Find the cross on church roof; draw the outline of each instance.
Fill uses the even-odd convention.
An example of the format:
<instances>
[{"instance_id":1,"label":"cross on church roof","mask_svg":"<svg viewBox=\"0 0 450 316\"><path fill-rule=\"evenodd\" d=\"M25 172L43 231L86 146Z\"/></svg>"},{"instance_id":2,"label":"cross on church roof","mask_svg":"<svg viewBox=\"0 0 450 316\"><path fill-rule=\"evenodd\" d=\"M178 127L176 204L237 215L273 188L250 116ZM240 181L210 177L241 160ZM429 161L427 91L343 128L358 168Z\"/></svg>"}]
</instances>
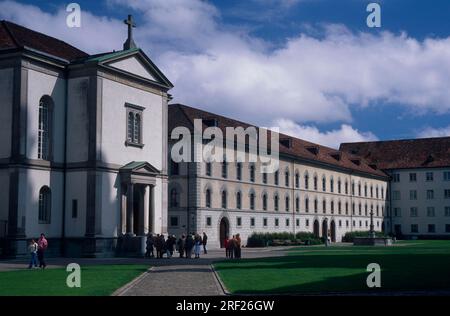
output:
<instances>
[{"instance_id":1,"label":"cross on church roof","mask_svg":"<svg viewBox=\"0 0 450 316\"><path fill-rule=\"evenodd\" d=\"M128 37L126 41L123 46L123 49L126 50L132 49L137 47L133 39L133 34L132 29L136 27L136 25L133 19L133 17L132 15L128 15L128 17L124 22L128 27Z\"/></svg>"}]
</instances>

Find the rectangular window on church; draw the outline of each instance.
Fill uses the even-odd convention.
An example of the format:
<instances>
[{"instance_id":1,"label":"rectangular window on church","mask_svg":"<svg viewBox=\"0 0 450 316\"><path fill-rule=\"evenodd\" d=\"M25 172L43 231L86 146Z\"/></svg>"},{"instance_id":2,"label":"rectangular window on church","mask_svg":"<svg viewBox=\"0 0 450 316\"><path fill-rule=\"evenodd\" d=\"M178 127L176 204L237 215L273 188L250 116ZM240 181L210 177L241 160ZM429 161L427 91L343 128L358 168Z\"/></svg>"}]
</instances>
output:
<instances>
[{"instance_id":1,"label":"rectangular window on church","mask_svg":"<svg viewBox=\"0 0 450 316\"><path fill-rule=\"evenodd\" d=\"M206 216L206 225L207 227L211 227L212 225L212 219L209 215L207 218Z\"/></svg>"},{"instance_id":2,"label":"rectangular window on church","mask_svg":"<svg viewBox=\"0 0 450 316\"><path fill-rule=\"evenodd\" d=\"M125 105L126 110L127 126L126 145L128 146L143 147L143 115L144 107L139 106L127 103Z\"/></svg>"},{"instance_id":3,"label":"rectangular window on church","mask_svg":"<svg viewBox=\"0 0 450 316\"><path fill-rule=\"evenodd\" d=\"M74 219L78 217L78 200L74 199L72 201L72 218L74 218Z\"/></svg>"}]
</instances>

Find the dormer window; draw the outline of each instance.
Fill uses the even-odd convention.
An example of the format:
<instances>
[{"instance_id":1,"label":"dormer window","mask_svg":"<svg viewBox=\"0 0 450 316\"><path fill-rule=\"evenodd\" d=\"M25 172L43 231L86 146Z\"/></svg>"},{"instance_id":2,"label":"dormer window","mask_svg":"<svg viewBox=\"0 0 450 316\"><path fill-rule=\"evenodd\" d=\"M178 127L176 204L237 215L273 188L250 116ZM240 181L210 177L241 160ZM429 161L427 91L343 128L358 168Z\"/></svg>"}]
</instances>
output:
<instances>
[{"instance_id":1,"label":"dormer window","mask_svg":"<svg viewBox=\"0 0 450 316\"><path fill-rule=\"evenodd\" d=\"M280 141L279 141L282 146L283 144L283 146L288 148L292 148L292 139L290 138L282 138L284 139L280 139Z\"/></svg>"},{"instance_id":2,"label":"dormer window","mask_svg":"<svg viewBox=\"0 0 450 316\"><path fill-rule=\"evenodd\" d=\"M359 166L361 164L361 160L356 158L352 159L351 160L353 164L354 162L354 164Z\"/></svg>"},{"instance_id":3,"label":"dormer window","mask_svg":"<svg viewBox=\"0 0 450 316\"><path fill-rule=\"evenodd\" d=\"M315 146L310 146L305 148L307 149L307 150L314 155L318 155L319 151L319 147Z\"/></svg>"},{"instance_id":4,"label":"dormer window","mask_svg":"<svg viewBox=\"0 0 450 316\"><path fill-rule=\"evenodd\" d=\"M340 161L341 159L341 153L337 152L336 153L332 153L331 155L335 160Z\"/></svg>"},{"instance_id":5,"label":"dormer window","mask_svg":"<svg viewBox=\"0 0 450 316\"><path fill-rule=\"evenodd\" d=\"M206 126L211 127L218 127L218 120L214 118L213 119L209 119L203 120L203 122Z\"/></svg>"}]
</instances>

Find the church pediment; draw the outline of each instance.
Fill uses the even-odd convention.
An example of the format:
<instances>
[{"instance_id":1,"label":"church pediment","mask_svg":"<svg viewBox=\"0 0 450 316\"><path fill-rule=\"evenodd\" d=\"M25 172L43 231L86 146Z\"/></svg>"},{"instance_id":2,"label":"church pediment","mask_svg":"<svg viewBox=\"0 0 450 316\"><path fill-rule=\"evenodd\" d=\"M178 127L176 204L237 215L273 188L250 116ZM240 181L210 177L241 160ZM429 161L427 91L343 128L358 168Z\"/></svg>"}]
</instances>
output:
<instances>
[{"instance_id":1,"label":"church pediment","mask_svg":"<svg viewBox=\"0 0 450 316\"><path fill-rule=\"evenodd\" d=\"M91 62L98 63L99 66L103 67L126 76L131 76L148 82L154 84L156 84L167 89L173 88L173 85L142 50L138 48L135 48L126 50L93 56L87 59L85 62Z\"/></svg>"},{"instance_id":2,"label":"church pediment","mask_svg":"<svg viewBox=\"0 0 450 316\"><path fill-rule=\"evenodd\" d=\"M160 174L160 171L149 163L147 162L137 162L133 161L119 169L121 173L135 174L153 176Z\"/></svg>"},{"instance_id":3,"label":"church pediment","mask_svg":"<svg viewBox=\"0 0 450 316\"><path fill-rule=\"evenodd\" d=\"M147 66L142 62L138 56L133 56L116 61L109 63L108 66L119 69L144 78L154 81L158 81Z\"/></svg>"}]
</instances>

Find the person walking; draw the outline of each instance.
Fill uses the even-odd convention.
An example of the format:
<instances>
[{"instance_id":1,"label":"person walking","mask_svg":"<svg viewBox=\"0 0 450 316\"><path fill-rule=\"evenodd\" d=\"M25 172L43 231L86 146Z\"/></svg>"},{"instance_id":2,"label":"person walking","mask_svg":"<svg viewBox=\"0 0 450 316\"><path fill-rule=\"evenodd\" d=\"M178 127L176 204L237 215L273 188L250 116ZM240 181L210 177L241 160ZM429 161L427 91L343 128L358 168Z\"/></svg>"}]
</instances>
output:
<instances>
[{"instance_id":1,"label":"person walking","mask_svg":"<svg viewBox=\"0 0 450 316\"><path fill-rule=\"evenodd\" d=\"M236 240L234 234L231 239L230 239L228 243L229 245L229 258L232 259L233 259L235 254Z\"/></svg>"},{"instance_id":2,"label":"person walking","mask_svg":"<svg viewBox=\"0 0 450 316\"><path fill-rule=\"evenodd\" d=\"M152 234L149 234L147 238L146 245L146 255L144 255L148 258L153 258L154 256L154 239Z\"/></svg>"},{"instance_id":3,"label":"person walking","mask_svg":"<svg viewBox=\"0 0 450 316\"><path fill-rule=\"evenodd\" d=\"M157 258L161 258L161 252L162 246L161 241L161 237L158 233L154 241L154 243L156 250L156 256Z\"/></svg>"},{"instance_id":4,"label":"person walking","mask_svg":"<svg viewBox=\"0 0 450 316\"><path fill-rule=\"evenodd\" d=\"M224 242L224 246L226 254L226 258L229 258L229 241L228 237L225 237Z\"/></svg>"},{"instance_id":5,"label":"person walking","mask_svg":"<svg viewBox=\"0 0 450 316\"><path fill-rule=\"evenodd\" d=\"M179 238L178 243L178 247L179 257L182 258L184 257L185 247L186 238L184 234Z\"/></svg>"},{"instance_id":6,"label":"person walking","mask_svg":"<svg viewBox=\"0 0 450 316\"><path fill-rule=\"evenodd\" d=\"M202 239L198 233L195 237L194 241L195 241L194 251L195 255L195 258L198 259L200 258L201 247L202 243Z\"/></svg>"},{"instance_id":7,"label":"person walking","mask_svg":"<svg viewBox=\"0 0 450 316\"><path fill-rule=\"evenodd\" d=\"M169 235L165 243L166 252L167 258L171 258L173 254L173 249L174 245L173 236Z\"/></svg>"},{"instance_id":8,"label":"person walking","mask_svg":"<svg viewBox=\"0 0 450 316\"><path fill-rule=\"evenodd\" d=\"M186 252L186 258L188 258L190 259L192 255L192 249L194 245L194 242L192 238L192 235L188 234L186 238L185 250Z\"/></svg>"},{"instance_id":9,"label":"person walking","mask_svg":"<svg viewBox=\"0 0 450 316\"><path fill-rule=\"evenodd\" d=\"M38 258L39 263L39 267L44 269L46 268L45 257L45 252L48 247L48 242L46 238L45 237L44 233L41 233L40 237L37 244L38 244L37 256Z\"/></svg>"},{"instance_id":10,"label":"person walking","mask_svg":"<svg viewBox=\"0 0 450 316\"><path fill-rule=\"evenodd\" d=\"M160 239L161 248L160 249L160 258L163 258L164 254L166 251L166 242L165 238L163 234L161 234Z\"/></svg>"},{"instance_id":11,"label":"person walking","mask_svg":"<svg viewBox=\"0 0 450 316\"><path fill-rule=\"evenodd\" d=\"M29 267L27 268L32 269L33 265L36 269L38 267L37 262L37 258L38 244L36 243L34 239L32 239L29 244L29 246L28 248L31 256L29 266Z\"/></svg>"},{"instance_id":12,"label":"person walking","mask_svg":"<svg viewBox=\"0 0 450 316\"><path fill-rule=\"evenodd\" d=\"M203 232L203 236L202 241L204 254L207 254L207 248L206 248L208 237L205 232Z\"/></svg>"},{"instance_id":13,"label":"person walking","mask_svg":"<svg viewBox=\"0 0 450 316\"><path fill-rule=\"evenodd\" d=\"M241 241L240 234L236 234L236 241L235 250L236 252L235 257L238 259L242 258L241 257Z\"/></svg>"}]
</instances>

